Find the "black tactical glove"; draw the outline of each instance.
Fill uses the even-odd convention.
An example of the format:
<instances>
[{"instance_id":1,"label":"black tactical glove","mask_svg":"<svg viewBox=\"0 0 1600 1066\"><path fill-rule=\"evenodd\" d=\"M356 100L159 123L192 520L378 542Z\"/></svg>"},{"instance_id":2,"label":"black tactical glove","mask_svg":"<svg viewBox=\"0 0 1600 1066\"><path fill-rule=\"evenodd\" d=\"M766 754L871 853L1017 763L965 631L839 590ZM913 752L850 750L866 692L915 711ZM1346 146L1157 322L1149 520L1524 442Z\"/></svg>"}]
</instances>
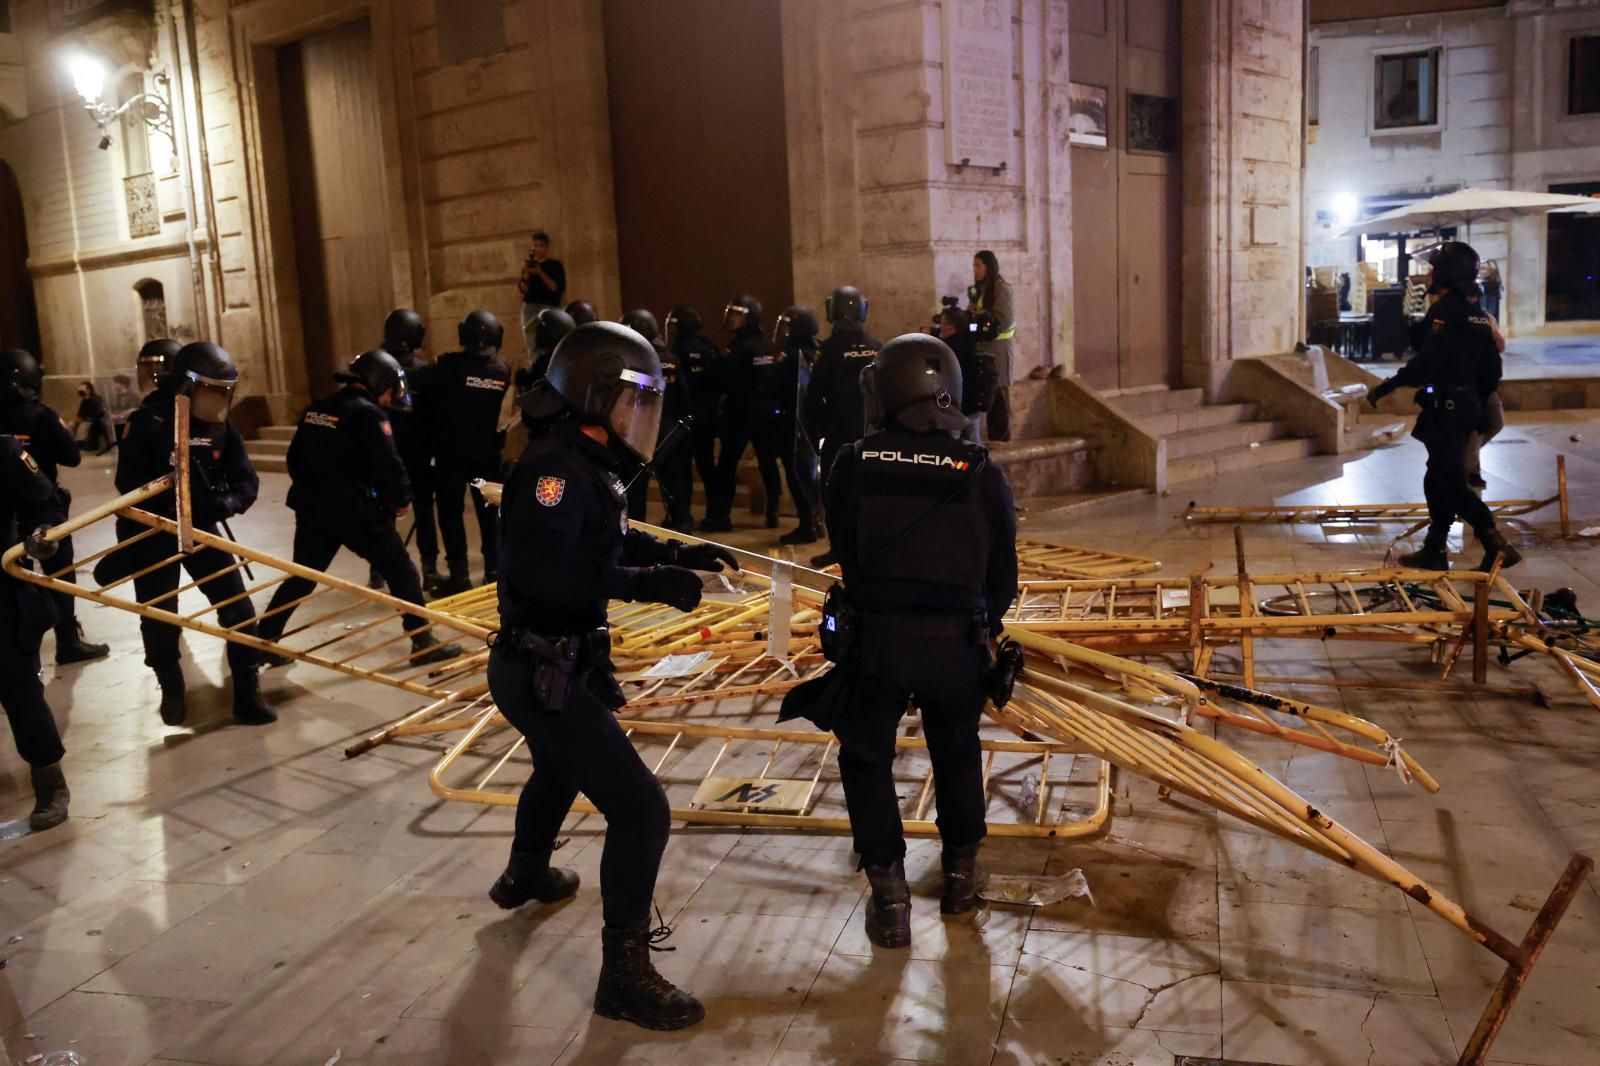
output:
<instances>
[{"instance_id":1,"label":"black tactical glove","mask_svg":"<svg viewBox=\"0 0 1600 1066\"><path fill-rule=\"evenodd\" d=\"M724 563L735 572L741 569L737 560L731 552L719 545L707 543L691 545L672 540L673 549L672 560L675 565L698 571L717 573L724 569Z\"/></svg>"},{"instance_id":2,"label":"black tactical glove","mask_svg":"<svg viewBox=\"0 0 1600 1066\"><path fill-rule=\"evenodd\" d=\"M1387 394L1393 391L1396 386L1393 378L1385 380L1368 392L1367 399L1369 404L1375 408Z\"/></svg>"},{"instance_id":3,"label":"black tactical glove","mask_svg":"<svg viewBox=\"0 0 1600 1066\"><path fill-rule=\"evenodd\" d=\"M25 553L31 558L41 561L45 561L55 556L59 548L58 543L45 540L47 527L40 526L25 539Z\"/></svg>"},{"instance_id":4,"label":"black tactical glove","mask_svg":"<svg viewBox=\"0 0 1600 1066\"><path fill-rule=\"evenodd\" d=\"M641 571L637 576L634 591L634 599L664 604L685 612L693 610L700 604L702 596L702 585L700 577L691 570L676 566L656 566Z\"/></svg>"}]
</instances>

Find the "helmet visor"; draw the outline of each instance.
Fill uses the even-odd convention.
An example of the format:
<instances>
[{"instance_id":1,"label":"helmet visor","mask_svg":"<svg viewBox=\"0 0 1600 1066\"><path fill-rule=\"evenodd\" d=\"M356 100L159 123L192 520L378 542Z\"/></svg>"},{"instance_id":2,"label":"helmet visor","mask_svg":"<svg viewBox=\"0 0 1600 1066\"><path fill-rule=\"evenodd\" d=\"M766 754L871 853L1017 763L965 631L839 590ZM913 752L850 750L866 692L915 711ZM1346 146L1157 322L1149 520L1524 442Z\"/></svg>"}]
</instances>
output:
<instances>
[{"instance_id":1,"label":"helmet visor","mask_svg":"<svg viewBox=\"0 0 1600 1066\"><path fill-rule=\"evenodd\" d=\"M676 344L678 336L678 319L675 313L669 313L664 320L662 332L663 342L669 349Z\"/></svg>"},{"instance_id":2,"label":"helmet visor","mask_svg":"<svg viewBox=\"0 0 1600 1066\"><path fill-rule=\"evenodd\" d=\"M409 390L408 381L405 371L401 370L394 382L388 407L403 411L409 411L412 406L412 398Z\"/></svg>"},{"instance_id":3,"label":"helmet visor","mask_svg":"<svg viewBox=\"0 0 1600 1066\"><path fill-rule=\"evenodd\" d=\"M736 330L743 327L747 320L751 309L740 303L730 303L725 307L724 316L724 328L731 330Z\"/></svg>"},{"instance_id":4,"label":"helmet visor","mask_svg":"<svg viewBox=\"0 0 1600 1066\"><path fill-rule=\"evenodd\" d=\"M662 415L665 381L636 371L624 369L620 375L623 386L608 418L609 426L615 438L642 461L648 463L652 458L658 437Z\"/></svg>"},{"instance_id":5,"label":"helmet visor","mask_svg":"<svg viewBox=\"0 0 1600 1066\"><path fill-rule=\"evenodd\" d=\"M230 410L234 387L234 382L218 382L190 375L193 385L189 391L191 399L191 416L196 420L217 425L226 421Z\"/></svg>"},{"instance_id":6,"label":"helmet visor","mask_svg":"<svg viewBox=\"0 0 1600 1066\"><path fill-rule=\"evenodd\" d=\"M773 344L780 349L785 348L789 337L791 318L786 314L780 314L776 320L772 337Z\"/></svg>"}]
</instances>

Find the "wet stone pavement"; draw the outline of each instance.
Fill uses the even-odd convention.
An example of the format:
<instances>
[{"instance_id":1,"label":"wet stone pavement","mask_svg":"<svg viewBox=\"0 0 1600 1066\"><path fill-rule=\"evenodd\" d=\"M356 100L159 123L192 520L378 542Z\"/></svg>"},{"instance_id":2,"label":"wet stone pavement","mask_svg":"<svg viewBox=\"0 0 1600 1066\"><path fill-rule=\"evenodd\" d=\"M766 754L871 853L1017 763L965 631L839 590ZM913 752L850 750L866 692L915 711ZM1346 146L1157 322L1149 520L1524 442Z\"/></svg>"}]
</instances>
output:
<instances>
[{"instance_id":1,"label":"wet stone pavement","mask_svg":"<svg viewBox=\"0 0 1600 1066\"><path fill-rule=\"evenodd\" d=\"M45 678L66 738L74 817L57 831L24 836L28 778L9 744L0 747L0 1030L11 1062L70 1048L92 1066L157 1064L538 1063L1050 1063L1171 1066L1180 1055L1292 1066L1428 1066L1454 1062L1500 971L1495 958L1402 895L1130 775L1117 774L1110 831L1096 840L990 840L983 857L992 868L1019 874L1083 870L1095 896L1028 910L995 906L983 927L939 920L937 844L913 841L907 865L914 887L914 945L908 952L875 952L861 933L863 890L845 836L679 828L668 850L657 899L677 932L660 968L708 1003L704 1026L667 1035L593 1018L588 1006L599 964L598 865L603 835L597 819L574 817L561 859L585 879L575 901L506 915L485 898L509 842L511 811L438 802L424 780L438 748L404 742L346 761L343 746L418 704L416 698L300 665L265 675L282 721L266 730L230 726L221 645L196 634L185 637L194 729L163 728L133 615L83 607L89 637L113 644L109 660L57 671L47 637ZM1552 706L1511 695L1347 688L1298 693L1383 723L1443 783L1437 796L1403 785L1393 772L1230 732L1226 741L1514 939L1521 936L1573 850L1600 855L1600 716L1546 663L1530 659L1490 673L1496 685L1543 683ZM1351 457L1319 457L1024 525L1024 535L1160 557L1166 574L1233 565L1232 529L1183 523L1184 503L1391 502L1418 498L1422 450L1411 440ZM1544 1066L1600 1065L1600 895L1592 878L1572 906L1494 1048L1493 1063ZM1556 453L1568 454L1576 526L1600 523L1600 426L1591 412L1517 416L1484 455L1490 499L1552 494ZM1262 673L1415 681L1438 676L1425 651L1368 643L1277 642L1260 650ZM1378 564L1395 527L1252 526L1245 532L1254 570ZM1556 542L1549 511L1516 534L1534 549L1515 576L1520 586L1572 587L1590 614L1600 607L1600 542ZM292 530L282 475L266 475L261 502L235 528L248 543L287 554ZM109 464L100 458L67 475L80 510L111 497ZM742 515L738 544L771 543L753 515ZM342 556L334 572L359 580L365 567ZM104 530L82 539L79 557L104 546Z\"/></svg>"}]
</instances>

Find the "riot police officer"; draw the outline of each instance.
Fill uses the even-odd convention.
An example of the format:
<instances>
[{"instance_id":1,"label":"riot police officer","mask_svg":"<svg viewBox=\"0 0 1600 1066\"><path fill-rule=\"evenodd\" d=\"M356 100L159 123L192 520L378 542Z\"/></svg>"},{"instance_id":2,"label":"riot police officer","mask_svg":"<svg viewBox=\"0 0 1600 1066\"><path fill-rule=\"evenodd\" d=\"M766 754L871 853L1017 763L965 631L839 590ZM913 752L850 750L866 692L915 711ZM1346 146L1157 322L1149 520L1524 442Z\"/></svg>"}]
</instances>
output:
<instances>
[{"instance_id":1,"label":"riot police officer","mask_svg":"<svg viewBox=\"0 0 1600 1066\"><path fill-rule=\"evenodd\" d=\"M826 488L832 545L843 570L843 594L860 621L858 646L833 674L853 688L850 711L831 723L840 743L839 765L857 852L872 889L865 917L867 936L882 948L908 945L910 900L903 869L905 845L892 769L898 724L909 702L918 706L933 768L944 874L942 913L953 916L974 910L983 878L976 856L986 830L979 722L986 702L990 644L1018 591L1014 503L1006 478L981 446L957 439L966 422L960 411L961 368L947 345L925 334L907 334L886 344L872 363L878 434L841 448Z\"/></svg>"},{"instance_id":2,"label":"riot police officer","mask_svg":"<svg viewBox=\"0 0 1600 1066\"><path fill-rule=\"evenodd\" d=\"M230 354L212 342L186 344L172 358L158 388L130 416L119 455L114 485L125 494L173 471L175 397L181 393L190 397L189 456L193 528L217 536L219 523L247 511L258 497L259 483L238 429L227 416L239 375ZM253 634L255 613L232 555L214 547L203 547L182 558L181 565L214 606L218 625ZM140 617L146 664L155 672L161 689L160 715L167 725L182 725L188 718L177 625L149 617ZM240 724L268 724L278 716L260 697L257 653L247 646L229 642L226 652L233 683L233 715ZM96 567L95 578L103 585L136 573L178 553L178 540L173 534L158 532L108 554ZM177 610L178 561L132 578L138 601L169 613ZM142 503L142 509L171 518L176 512L171 490ZM118 517L115 527L119 541L129 541L149 528L131 518Z\"/></svg>"},{"instance_id":3,"label":"riot police officer","mask_svg":"<svg viewBox=\"0 0 1600 1066\"><path fill-rule=\"evenodd\" d=\"M147 396L156 389L170 362L183 345L171 338L157 338L146 342L141 348L137 356L136 364L137 384L142 396Z\"/></svg>"},{"instance_id":4,"label":"riot police officer","mask_svg":"<svg viewBox=\"0 0 1600 1066\"><path fill-rule=\"evenodd\" d=\"M715 344L704 334L701 316L694 307L678 304L668 314L665 324L665 343L677 359L689 393L693 466L705 491L708 510L716 481L716 455L723 390L720 353ZM690 526L686 523L681 529L688 531Z\"/></svg>"},{"instance_id":5,"label":"riot police officer","mask_svg":"<svg viewBox=\"0 0 1600 1066\"><path fill-rule=\"evenodd\" d=\"M577 326L599 321L599 315L596 309L590 302L582 300L575 300L570 302L565 306L564 310L572 319Z\"/></svg>"},{"instance_id":6,"label":"riot police officer","mask_svg":"<svg viewBox=\"0 0 1600 1066\"><path fill-rule=\"evenodd\" d=\"M517 393L527 392L534 383L545 375L550 357L555 345L577 326L570 314L558 308L547 307L539 310L531 320L524 334L525 345L529 355L530 362L528 367L518 369L513 377Z\"/></svg>"},{"instance_id":7,"label":"riot police officer","mask_svg":"<svg viewBox=\"0 0 1600 1066\"><path fill-rule=\"evenodd\" d=\"M81 450L70 429L58 413L40 400L44 372L32 354L22 350L10 350L0 353L0 433L12 435L32 457L54 488L63 518L68 513L72 495L59 483L59 467L77 467L81 461ZM68 593L55 593L56 665L65 665L102 658L109 654L109 645L86 642L76 615L76 597ZM75 584L78 576L71 568L75 554L71 537L61 540L51 562L52 571L63 570L62 579Z\"/></svg>"},{"instance_id":8,"label":"riot police officer","mask_svg":"<svg viewBox=\"0 0 1600 1066\"><path fill-rule=\"evenodd\" d=\"M531 900L554 902L576 893L578 875L549 865L559 829L580 790L606 818L607 828L600 868L604 919L602 968L595 997L596 1013L657 1030L695 1025L705 1014L700 1003L659 976L650 961L652 894L671 819L665 793L612 714L626 702L610 667L607 602L616 599L667 604L688 612L700 602L702 582L695 570L716 571L735 562L721 547L660 541L626 527L624 490L615 473L619 450L648 463L656 443L665 385L654 350L641 336L615 323L582 325L557 346L546 379L519 402L534 427L532 441L505 481L499 530L505 567L498 589L501 628L493 640L488 672L491 691L501 712L525 736L535 769L519 800L514 841L506 870L489 892L495 903L510 910Z\"/></svg>"},{"instance_id":9,"label":"riot police officer","mask_svg":"<svg viewBox=\"0 0 1600 1066\"><path fill-rule=\"evenodd\" d=\"M732 336L721 363L723 406L718 425L720 445L715 474L715 490L708 490L707 516L702 528L712 532L732 532L731 514L738 483L738 467L747 446L754 443L766 500L766 523L769 529L777 527L780 486L773 425L780 413L775 410L777 349L764 337L762 325L763 307L752 295L738 296L725 307L724 324Z\"/></svg>"},{"instance_id":10,"label":"riot police officer","mask_svg":"<svg viewBox=\"0 0 1600 1066\"><path fill-rule=\"evenodd\" d=\"M867 299L855 286L838 287L826 300L825 313L831 326L830 336L820 345L807 394L805 415L815 438L820 438L821 471L826 495L826 483L840 448L861 438L865 428L860 375L883 345L865 330L869 304Z\"/></svg>"},{"instance_id":11,"label":"riot police officer","mask_svg":"<svg viewBox=\"0 0 1600 1066\"><path fill-rule=\"evenodd\" d=\"M1373 404L1398 387L1417 387L1416 403L1422 409L1412 433L1427 446L1427 464L1423 485L1431 521L1422 548L1399 558L1402 566L1431 570L1448 570L1447 538L1458 515L1469 524L1486 552L1478 568L1487 573L1498 555L1504 568L1518 564L1522 554L1499 532L1492 513L1469 484L1465 449L1471 434L1480 426L1488 396L1498 388L1502 365L1491 322L1471 300L1477 295L1478 254L1468 244L1453 241L1445 243L1432 259L1429 292L1438 296L1422 321L1420 353L1368 395Z\"/></svg>"},{"instance_id":12,"label":"riot police officer","mask_svg":"<svg viewBox=\"0 0 1600 1066\"><path fill-rule=\"evenodd\" d=\"M388 352L374 349L355 358L346 371L334 375L344 386L328 397L309 406L303 414L288 451L287 466L292 482L286 502L296 515L293 562L313 570L326 571L342 546L375 566L397 599L423 604L422 580L394 526L410 507L413 493L385 411L409 407L406 374ZM313 581L292 576L279 585L256 630L264 640L277 640L284 632L299 600L316 589ZM457 645L440 643L422 618L406 614L402 624L411 637L413 664L445 662L462 654Z\"/></svg>"},{"instance_id":13,"label":"riot police officer","mask_svg":"<svg viewBox=\"0 0 1600 1066\"><path fill-rule=\"evenodd\" d=\"M38 586L22 582L0 570L0 700L20 756L28 765L36 803L29 817L30 829L38 833L66 821L70 795L61 765L65 751L53 713L46 700L40 677L39 646L52 614L49 594ZM0 554L26 539L28 557L44 561L56 553L55 547L29 531L64 520L65 514L55 485L16 437L0 435Z\"/></svg>"},{"instance_id":14,"label":"riot police officer","mask_svg":"<svg viewBox=\"0 0 1600 1066\"><path fill-rule=\"evenodd\" d=\"M689 387L678 357L661 342L656 317L645 308L624 313L621 322L645 338L656 352L665 385L660 433L652 463L632 476L628 486L628 514L631 519L647 520L648 485L653 473L659 483L668 512L663 524L677 531L692 528L691 504L692 488L690 447L683 438L687 426L681 425L691 419Z\"/></svg>"},{"instance_id":15,"label":"riot police officer","mask_svg":"<svg viewBox=\"0 0 1600 1066\"><path fill-rule=\"evenodd\" d=\"M435 465L438 518L449 575L435 590L442 597L470 590L471 586L462 500L469 494L479 526L486 584L494 581L498 571L494 527L494 511L468 483L477 478L493 480L500 475L501 436L499 426L502 403L511 381L510 369L498 357L505 329L490 312L481 309L472 311L457 327L462 350L442 355L423 377L421 416L429 428Z\"/></svg>"},{"instance_id":16,"label":"riot police officer","mask_svg":"<svg viewBox=\"0 0 1600 1066\"><path fill-rule=\"evenodd\" d=\"M775 398L778 414L774 428L775 445L784 466L786 481L795 504L798 520L797 527L779 537L780 544L810 544L818 540L815 512L816 494L819 489L817 472L819 460L811 439L798 415L817 354L819 328L814 312L808 307L796 305L785 310L776 320L772 344L780 351Z\"/></svg>"},{"instance_id":17,"label":"riot police officer","mask_svg":"<svg viewBox=\"0 0 1600 1066\"><path fill-rule=\"evenodd\" d=\"M405 467L413 498L411 511L414 534L421 563L421 580L425 589L436 586L442 580L437 567L439 544L435 513L434 482L430 441L425 427L418 419L415 408L418 402L414 383L426 377L421 371L428 365L422 354L426 335L426 325L419 314L410 308L396 308L385 320L380 348L392 356L406 376L410 398L406 406L387 406L386 411L392 429L394 445ZM382 587L382 576L374 565L370 583L373 588Z\"/></svg>"}]
</instances>

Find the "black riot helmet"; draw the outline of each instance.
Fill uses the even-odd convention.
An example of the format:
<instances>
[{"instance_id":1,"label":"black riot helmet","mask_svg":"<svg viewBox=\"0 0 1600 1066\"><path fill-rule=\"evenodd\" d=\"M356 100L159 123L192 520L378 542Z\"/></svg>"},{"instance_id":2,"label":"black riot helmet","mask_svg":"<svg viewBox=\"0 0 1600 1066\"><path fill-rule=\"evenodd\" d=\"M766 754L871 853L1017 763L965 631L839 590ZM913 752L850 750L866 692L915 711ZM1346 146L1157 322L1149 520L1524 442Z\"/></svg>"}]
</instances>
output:
<instances>
[{"instance_id":1,"label":"black riot helmet","mask_svg":"<svg viewBox=\"0 0 1600 1066\"><path fill-rule=\"evenodd\" d=\"M819 332L819 325L813 311L808 307L801 305L795 305L788 308L776 318L772 339L774 345L780 349L786 349L790 341L800 343L815 339Z\"/></svg>"},{"instance_id":2,"label":"black riot helmet","mask_svg":"<svg viewBox=\"0 0 1600 1066\"><path fill-rule=\"evenodd\" d=\"M216 424L226 420L239 375L235 364L228 352L212 342L202 341L184 345L170 361L162 386L168 393L185 395L191 398L191 417L199 421Z\"/></svg>"},{"instance_id":3,"label":"black riot helmet","mask_svg":"<svg viewBox=\"0 0 1600 1066\"><path fill-rule=\"evenodd\" d=\"M1480 260L1477 252L1466 242L1450 241L1442 244L1429 260L1432 274L1430 292L1442 292L1457 290L1469 297L1477 296L1479 292L1477 278Z\"/></svg>"},{"instance_id":4,"label":"black riot helmet","mask_svg":"<svg viewBox=\"0 0 1600 1066\"><path fill-rule=\"evenodd\" d=\"M655 342L660 335L657 321L653 313L646 309L640 309L630 310L622 315L620 323L638 333L648 341Z\"/></svg>"},{"instance_id":5,"label":"black riot helmet","mask_svg":"<svg viewBox=\"0 0 1600 1066\"><path fill-rule=\"evenodd\" d=\"M724 317L724 328L734 329L753 328L760 332L763 308L759 300L749 295L740 295L725 306ZM744 318L740 326L735 327L730 324L735 314L743 314Z\"/></svg>"},{"instance_id":6,"label":"black riot helmet","mask_svg":"<svg viewBox=\"0 0 1600 1066\"><path fill-rule=\"evenodd\" d=\"M600 320L597 310L591 303L581 300L573 300L565 308L566 313L571 316L576 326L580 326Z\"/></svg>"},{"instance_id":7,"label":"black riot helmet","mask_svg":"<svg viewBox=\"0 0 1600 1066\"><path fill-rule=\"evenodd\" d=\"M563 408L585 424L606 426L614 440L644 462L649 462L654 452L661 418L665 383L659 358L653 346L634 330L617 323L597 322L578 327L555 348L545 377L519 401L526 415L535 420L556 414Z\"/></svg>"},{"instance_id":8,"label":"black riot helmet","mask_svg":"<svg viewBox=\"0 0 1600 1066\"><path fill-rule=\"evenodd\" d=\"M856 287L844 284L836 289L825 301L825 313L830 325L845 322L864 325L868 316L869 301Z\"/></svg>"},{"instance_id":9,"label":"black riot helmet","mask_svg":"<svg viewBox=\"0 0 1600 1066\"><path fill-rule=\"evenodd\" d=\"M699 335L704 327L699 311L689 305L677 305L670 310L664 323L663 334L666 345L673 346L680 337L688 338Z\"/></svg>"},{"instance_id":10,"label":"black riot helmet","mask_svg":"<svg viewBox=\"0 0 1600 1066\"><path fill-rule=\"evenodd\" d=\"M868 414L880 427L895 423L914 431L943 430L956 434L967 423L959 408L963 384L960 365L951 349L942 341L923 333L910 333L898 337L883 346L873 360L871 389L875 397L877 410Z\"/></svg>"},{"instance_id":11,"label":"black riot helmet","mask_svg":"<svg viewBox=\"0 0 1600 1066\"><path fill-rule=\"evenodd\" d=\"M36 402L39 398L43 383L43 370L33 354L21 349L10 349L0 353L0 398L8 403L23 402Z\"/></svg>"},{"instance_id":12,"label":"black riot helmet","mask_svg":"<svg viewBox=\"0 0 1600 1066\"><path fill-rule=\"evenodd\" d=\"M405 371L394 356L384 349L373 349L358 355L343 372L334 373L335 380L360 384L376 399L392 389L389 406L404 410L410 407L410 399Z\"/></svg>"},{"instance_id":13,"label":"black riot helmet","mask_svg":"<svg viewBox=\"0 0 1600 1066\"><path fill-rule=\"evenodd\" d=\"M165 374L171 362L183 345L171 338L157 338L146 342L138 353L136 369L139 387L146 391L155 388Z\"/></svg>"},{"instance_id":14,"label":"black riot helmet","mask_svg":"<svg viewBox=\"0 0 1600 1066\"><path fill-rule=\"evenodd\" d=\"M463 319L458 328L458 337L463 350L470 353L491 354L498 351L504 341L504 328L498 320L491 312L481 308L472 311Z\"/></svg>"},{"instance_id":15,"label":"black riot helmet","mask_svg":"<svg viewBox=\"0 0 1600 1066\"><path fill-rule=\"evenodd\" d=\"M421 316L415 310L408 308L396 308L386 317L383 329L383 349L398 359L421 351L426 333L426 325Z\"/></svg>"},{"instance_id":16,"label":"black riot helmet","mask_svg":"<svg viewBox=\"0 0 1600 1066\"><path fill-rule=\"evenodd\" d=\"M525 345L531 354L548 355L565 336L577 327L571 315L561 309L553 307L543 307L525 327L524 336Z\"/></svg>"}]
</instances>

